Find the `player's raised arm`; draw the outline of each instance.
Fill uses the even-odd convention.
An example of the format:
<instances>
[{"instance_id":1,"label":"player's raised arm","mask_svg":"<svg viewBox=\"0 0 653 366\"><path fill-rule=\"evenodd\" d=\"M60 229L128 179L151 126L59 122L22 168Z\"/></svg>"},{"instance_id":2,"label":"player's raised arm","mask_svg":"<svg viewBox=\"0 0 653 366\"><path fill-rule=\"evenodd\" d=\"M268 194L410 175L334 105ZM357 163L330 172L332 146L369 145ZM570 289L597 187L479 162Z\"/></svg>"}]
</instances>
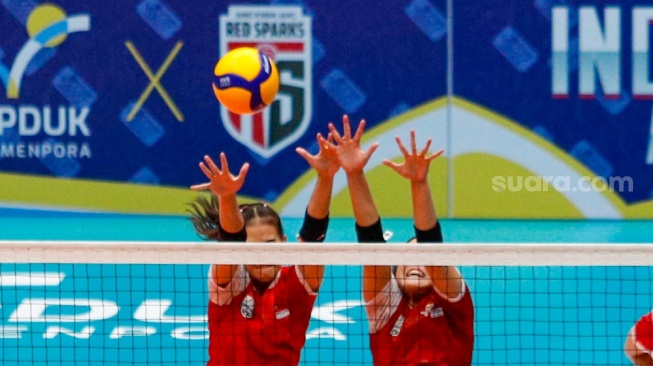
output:
<instances>
[{"instance_id":1,"label":"player's raised arm","mask_svg":"<svg viewBox=\"0 0 653 366\"><path fill-rule=\"evenodd\" d=\"M244 226L244 220L240 212L236 195L243 185L249 168L249 163L243 164L238 175L234 176L229 170L226 154L220 153L220 168L208 155L204 157L204 162L199 163L200 169L209 180L209 182L191 186L192 190L210 190L217 198L218 239L228 241L245 241L246 237ZM212 267L212 276L216 285L223 286L230 282L237 269L237 265L216 265ZM197 224L194 229L198 229Z\"/></svg>"},{"instance_id":2,"label":"player's raised arm","mask_svg":"<svg viewBox=\"0 0 653 366\"><path fill-rule=\"evenodd\" d=\"M225 153L220 153L221 170L207 154L204 158L204 162L200 162L199 166L202 171L209 180L209 182L192 186L191 189L196 190L211 190L218 198L220 226L224 230L229 233L236 233L242 230L244 226L244 222L238 206L236 194L243 186L249 167L248 163L243 164L238 175L234 176L229 170L227 158Z\"/></svg>"},{"instance_id":3,"label":"player's raised arm","mask_svg":"<svg viewBox=\"0 0 653 366\"><path fill-rule=\"evenodd\" d=\"M371 156L378 147L378 143L372 144L369 149L363 150L360 145L365 126L364 119L360 122L353 137L348 116L343 116L343 131L341 135L332 123L329 127L337 146L332 145L335 149L337 157L341 167L345 171L353 210L356 223L356 230L359 242L384 242L383 233L380 218L364 173L364 169ZM389 266L364 266L363 295L365 301L369 301L375 298L377 294L385 288L391 278L391 271Z\"/></svg>"},{"instance_id":4,"label":"player's raised arm","mask_svg":"<svg viewBox=\"0 0 653 366\"><path fill-rule=\"evenodd\" d=\"M399 137L394 138L405 160L401 163L395 163L387 159L382 162L406 179L410 181L414 223L417 242L442 242L442 237L428 180L428 173L431 162L444 153L442 149L430 155L428 153L432 140L428 139L426 145L418 151L414 129L411 131L410 152L404 145ZM460 273L454 266L427 266L426 269L432 279L434 287L448 298L455 299L459 297L463 290L464 285Z\"/></svg>"},{"instance_id":5,"label":"player's raised arm","mask_svg":"<svg viewBox=\"0 0 653 366\"><path fill-rule=\"evenodd\" d=\"M333 138L331 134L325 140L321 134L317 134L317 139L319 151L316 155L312 155L304 149L300 147L296 149L297 153L305 159L308 163L317 173L317 177L314 189L307 207L304 222L299 234L299 240L303 242L320 242L324 240L328 226L329 218L329 211L332 194L333 182L334 176L340 168L334 149L330 147L329 142L333 143ZM299 268L303 275L304 279L311 289L315 292L320 288L324 274L324 266L308 265L301 265Z\"/></svg>"}]
</instances>

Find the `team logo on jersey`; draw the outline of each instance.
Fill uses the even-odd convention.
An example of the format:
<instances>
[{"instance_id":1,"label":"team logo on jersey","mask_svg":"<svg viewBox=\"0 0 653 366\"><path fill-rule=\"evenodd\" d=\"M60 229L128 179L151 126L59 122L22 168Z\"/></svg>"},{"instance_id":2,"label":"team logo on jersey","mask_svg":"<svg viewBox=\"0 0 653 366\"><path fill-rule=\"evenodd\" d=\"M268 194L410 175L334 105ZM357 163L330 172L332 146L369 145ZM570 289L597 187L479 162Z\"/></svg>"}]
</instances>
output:
<instances>
[{"instance_id":1,"label":"team logo on jersey","mask_svg":"<svg viewBox=\"0 0 653 366\"><path fill-rule=\"evenodd\" d=\"M255 304L254 298L249 295L248 295L242 300L240 311L242 316L247 319L251 319L253 317L253 313Z\"/></svg>"},{"instance_id":2,"label":"team logo on jersey","mask_svg":"<svg viewBox=\"0 0 653 366\"><path fill-rule=\"evenodd\" d=\"M390 331L390 334L394 337L398 336L400 334L405 318L403 315L400 315Z\"/></svg>"},{"instance_id":3,"label":"team logo on jersey","mask_svg":"<svg viewBox=\"0 0 653 366\"><path fill-rule=\"evenodd\" d=\"M435 318L441 316L445 315L444 314L442 307L435 308L435 306L433 303L429 303L425 308L420 314L426 317Z\"/></svg>"},{"instance_id":4,"label":"team logo on jersey","mask_svg":"<svg viewBox=\"0 0 653 366\"><path fill-rule=\"evenodd\" d=\"M221 105L221 117L223 125L232 137L264 158L269 158L293 143L303 135L309 125L312 115L312 54L311 50L312 28L311 18L304 15L301 7L295 6L230 6L226 15L220 16L220 51L221 55L235 48L246 46L258 48L272 58L276 63L280 76L280 89L273 103L262 111L251 115L238 115L230 112Z\"/></svg>"},{"instance_id":5,"label":"team logo on jersey","mask_svg":"<svg viewBox=\"0 0 653 366\"><path fill-rule=\"evenodd\" d=\"M284 319L290 315L290 313L289 309L282 309L284 310L277 311L275 314L275 318L278 320Z\"/></svg>"}]
</instances>

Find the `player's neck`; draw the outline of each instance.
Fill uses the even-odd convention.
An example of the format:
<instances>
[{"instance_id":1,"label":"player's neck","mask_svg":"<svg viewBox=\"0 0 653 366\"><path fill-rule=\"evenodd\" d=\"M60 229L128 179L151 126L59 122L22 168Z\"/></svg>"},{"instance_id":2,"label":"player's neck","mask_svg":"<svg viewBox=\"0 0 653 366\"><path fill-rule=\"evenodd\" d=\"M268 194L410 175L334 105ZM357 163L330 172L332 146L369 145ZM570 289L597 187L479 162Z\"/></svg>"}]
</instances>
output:
<instances>
[{"instance_id":1,"label":"player's neck","mask_svg":"<svg viewBox=\"0 0 653 366\"><path fill-rule=\"evenodd\" d=\"M420 302L420 301L424 296L424 294L417 293L410 296L408 296L408 304L411 309L415 307L414 306Z\"/></svg>"},{"instance_id":2,"label":"player's neck","mask_svg":"<svg viewBox=\"0 0 653 366\"><path fill-rule=\"evenodd\" d=\"M429 292L430 291L421 291L408 295L407 296L408 300L408 304L411 309L421 301Z\"/></svg>"},{"instance_id":3,"label":"player's neck","mask_svg":"<svg viewBox=\"0 0 653 366\"><path fill-rule=\"evenodd\" d=\"M251 279L252 283L253 289L260 294L263 294L268 288L272 282L273 281L267 282L262 282L253 278Z\"/></svg>"}]
</instances>

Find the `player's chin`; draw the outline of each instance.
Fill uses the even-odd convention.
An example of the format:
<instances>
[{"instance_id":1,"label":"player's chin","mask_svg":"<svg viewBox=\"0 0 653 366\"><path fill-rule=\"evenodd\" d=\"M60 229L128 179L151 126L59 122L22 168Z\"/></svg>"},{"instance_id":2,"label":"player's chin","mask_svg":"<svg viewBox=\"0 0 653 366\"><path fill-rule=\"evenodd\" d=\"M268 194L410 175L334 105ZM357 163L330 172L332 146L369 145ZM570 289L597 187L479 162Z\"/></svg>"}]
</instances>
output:
<instances>
[{"instance_id":1,"label":"player's chin","mask_svg":"<svg viewBox=\"0 0 653 366\"><path fill-rule=\"evenodd\" d=\"M403 292L410 295L422 293L428 290L432 287L432 283L429 279L423 278L410 277L405 279L399 284Z\"/></svg>"},{"instance_id":2,"label":"player's chin","mask_svg":"<svg viewBox=\"0 0 653 366\"><path fill-rule=\"evenodd\" d=\"M281 266L275 265L248 265L247 268L248 273L255 279L260 282L264 283L271 282L276 277L277 273Z\"/></svg>"}]
</instances>

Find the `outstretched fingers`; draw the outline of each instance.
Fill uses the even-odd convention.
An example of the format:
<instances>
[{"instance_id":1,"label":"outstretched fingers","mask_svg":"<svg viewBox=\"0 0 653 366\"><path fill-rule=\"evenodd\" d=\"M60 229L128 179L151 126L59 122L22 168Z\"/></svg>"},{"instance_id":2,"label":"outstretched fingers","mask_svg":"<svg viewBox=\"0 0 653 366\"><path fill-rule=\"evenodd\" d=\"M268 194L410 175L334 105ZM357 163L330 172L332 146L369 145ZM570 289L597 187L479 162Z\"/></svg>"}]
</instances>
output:
<instances>
[{"instance_id":1,"label":"outstretched fingers","mask_svg":"<svg viewBox=\"0 0 653 366\"><path fill-rule=\"evenodd\" d=\"M380 145L380 143L375 141L365 153L366 161L367 162Z\"/></svg>"},{"instance_id":2,"label":"outstretched fingers","mask_svg":"<svg viewBox=\"0 0 653 366\"><path fill-rule=\"evenodd\" d=\"M228 173L230 172L226 155L224 152L221 152L220 157L220 161L222 169L222 172L226 172ZM216 169L217 171L217 166L216 168L214 163L215 170Z\"/></svg>"},{"instance_id":3,"label":"outstretched fingers","mask_svg":"<svg viewBox=\"0 0 653 366\"><path fill-rule=\"evenodd\" d=\"M223 151L220 155L220 168L209 155L204 155L204 161L199 163L199 168L209 180L209 182L194 185L190 186L191 190L209 190L209 189L218 195L236 193L243 185L250 167L249 163L245 163L241 166L240 170L236 176L230 172L226 155Z\"/></svg>"},{"instance_id":4,"label":"outstretched fingers","mask_svg":"<svg viewBox=\"0 0 653 366\"><path fill-rule=\"evenodd\" d=\"M346 140L350 140L351 138L351 128L349 119L348 115L344 115L342 120L343 124L343 135Z\"/></svg>"},{"instance_id":5,"label":"outstretched fingers","mask_svg":"<svg viewBox=\"0 0 653 366\"><path fill-rule=\"evenodd\" d=\"M410 136L411 142L410 140L411 147L411 151L413 156L417 155L417 146L415 132L412 128L410 132Z\"/></svg>"},{"instance_id":6,"label":"outstretched fingers","mask_svg":"<svg viewBox=\"0 0 653 366\"><path fill-rule=\"evenodd\" d=\"M301 147L297 147L295 150L299 155L307 161L309 161L309 160L311 157L310 153L303 148Z\"/></svg>"},{"instance_id":7,"label":"outstretched fingers","mask_svg":"<svg viewBox=\"0 0 653 366\"><path fill-rule=\"evenodd\" d=\"M209 168L213 175L214 174L220 174L221 172L213 160L209 155L205 155L204 157L204 161L205 165ZM221 153L221 157L223 154L224 153Z\"/></svg>"},{"instance_id":8,"label":"outstretched fingers","mask_svg":"<svg viewBox=\"0 0 653 366\"><path fill-rule=\"evenodd\" d=\"M399 164L394 162L393 161L388 159L384 159L382 162L384 165L394 170L395 172L400 173L401 173L401 168L403 164Z\"/></svg>"},{"instance_id":9,"label":"outstretched fingers","mask_svg":"<svg viewBox=\"0 0 653 366\"><path fill-rule=\"evenodd\" d=\"M444 149L441 149L431 155L425 158L429 162L435 159L440 156L444 153Z\"/></svg>"},{"instance_id":10,"label":"outstretched fingers","mask_svg":"<svg viewBox=\"0 0 653 366\"><path fill-rule=\"evenodd\" d=\"M241 168L237 177L236 176L236 180L240 181L244 181L246 177L250 167L250 164L248 163L244 163L241 167Z\"/></svg>"},{"instance_id":11,"label":"outstretched fingers","mask_svg":"<svg viewBox=\"0 0 653 366\"><path fill-rule=\"evenodd\" d=\"M308 152L305 148L301 147L296 147L295 151L306 160L308 160L315 157L316 156ZM316 139L318 143L319 150L323 150L323 143L322 141L323 139L319 131L316 135Z\"/></svg>"},{"instance_id":12,"label":"outstretched fingers","mask_svg":"<svg viewBox=\"0 0 653 366\"><path fill-rule=\"evenodd\" d=\"M206 190L210 189L210 187L211 183L204 183L202 184L192 185L190 188L190 189L195 191Z\"/></svg>"},{"instance_id":13,"label":"outstretched fingers","mask_svg":"<svg viewBox=\"0 0 653 366\"><path fill-rule=\"evenodd\" d=\"M360 142L365 129L366 123L367 122L363 119L362 119L359 124L354 137L353 138L354 141Z\"/></svg>"},{"instance_id":14,"label":"outstretched fingers","mask_svg":"<svg viewBox=\"0 0 653 366\"><path fill-rule=\"evenodd\" d=\"M209 180L213 178L214 174L203 162L200 162L199 165L200 169L205 175Z\"/></svg>"},{"instance_id":15,"label":"outstretched fingers","mask_svg":"<svg viewBox=\"0 0 653 366\"><path fill-rule=\"evenodd\" d=\"M318 133L316 139L317 137L318 144L321 151L327 150L330 148L329 143L329 142L333 143L333 137L332 133L329 133L327 139L324 138L321 133Z\"/></svg>"},{"instance_id":16,"label":"outstretched fingers","mask_svg":"<svg viewBox=\"0 0 653 366\"><path fill-rule=\"evenodd\" d=\"M397 137L396 135L395 140L401 152L404 156L405 157L409 156L409 153L398 135Z\"/></svg>"},{"instance_id":17,"label":"outstretched fingers","mask_svg":"<svg viewBox=\"0 0 653 366\"><path fill-rule=\"evenodd\" d=\"M336 128L333 124L334 123L329 123L328 126L330 133L333 137L333 139L337 144L341 144L343 142L343 138L340 134ZM330 145L334 147L335 147L335 143L334 145L332 141L330 144Z\"/></svg>"},{"instance_id":18,"label":"outstretched fingers","mask_svg":"<svg viewBox=\"0 0 653 366\"><path fill-rule=\"evenodd\" d=\"M425 147L421 150L420 155L421 156L426 156L432 143L432 139L430 138L429 138L426 143Z\"/></svg>"}]
</instances>

